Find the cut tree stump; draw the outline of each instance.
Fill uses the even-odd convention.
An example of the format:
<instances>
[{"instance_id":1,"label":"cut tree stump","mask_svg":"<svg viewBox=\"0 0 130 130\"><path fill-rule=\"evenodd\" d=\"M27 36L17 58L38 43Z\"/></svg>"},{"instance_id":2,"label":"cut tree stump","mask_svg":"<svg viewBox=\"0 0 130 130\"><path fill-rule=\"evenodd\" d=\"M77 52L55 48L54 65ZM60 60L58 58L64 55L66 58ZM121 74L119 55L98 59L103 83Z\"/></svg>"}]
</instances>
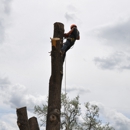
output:
<instances>
[{"instance_id":1,"label":"cut tree stump","mask_svg":"<svg viewBox=\"0 0 130 130\"><path fill-rule=\"evenodd\" d=\"M40 130L39 127L37 120L37 118L36 117L32 117L27 121L29 122L30 130Z\"/></svg>"},{"instance_id":2,"label":"cut tree stump","mask_svg":"<svg viewBox=\"0 0 130 130\"><path fill-rule=\"evenodd\" d=\"M30 130L28 120L27 112L26 107L24 107L16 109L17 117L17 124L20 130Z\"/></svg>"}]
</instances>

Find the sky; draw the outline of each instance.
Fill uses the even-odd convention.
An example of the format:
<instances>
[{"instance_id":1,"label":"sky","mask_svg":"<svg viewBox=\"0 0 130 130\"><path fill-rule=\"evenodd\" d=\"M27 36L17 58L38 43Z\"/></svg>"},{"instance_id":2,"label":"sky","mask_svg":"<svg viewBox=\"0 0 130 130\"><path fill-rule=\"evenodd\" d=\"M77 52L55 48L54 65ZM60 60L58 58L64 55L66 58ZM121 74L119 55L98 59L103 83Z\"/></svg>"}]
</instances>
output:
<instances>
[{"instance_id":1,"label":"sky","mask_svg":"<svg viewBox=\"0 0 130 130\"><path fill-rule=\"evenodd\" d=\"M46 102L47 96L48 94L49 80L51 73L51 58L48 52L51 52L51 46L50 37L53 37L54 22L60 22L64 24L65 32L69 32L71 24L76 24L80 32L81 39L76 42L73 48L67 52L66 67L64 63L64 74L62 84L62 91L64 94L65 88L65 67L66 69L66 90L70 98L73 98L79 95L82 106L82 111L85 112L84 103L87 102L98 105L100 109L100 114L103 118L103 122L109 122L117 130L130 130L130 82L129 78L130 72L130 7L129 9L130 1L128 0L65 0L67 1L59 0L0 0L0 100L0 130L18 130L17 123L16 108L18 108L26 106L28 110L28 117L34 116L33 109L35 105L40 105Z\"/></svg>"}]
</instances>

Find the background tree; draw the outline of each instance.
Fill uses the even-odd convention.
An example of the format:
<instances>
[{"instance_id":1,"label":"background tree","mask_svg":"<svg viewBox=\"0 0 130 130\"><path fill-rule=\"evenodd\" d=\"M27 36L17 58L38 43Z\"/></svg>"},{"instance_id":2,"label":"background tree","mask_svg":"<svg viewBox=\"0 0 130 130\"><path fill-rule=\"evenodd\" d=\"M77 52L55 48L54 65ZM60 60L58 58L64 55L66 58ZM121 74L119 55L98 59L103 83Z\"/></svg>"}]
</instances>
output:
<instances>
[{"instance_id":1,"label":"background tree","mask_svg":"<svg viewBox=\"0 0 130 130\"><path fill-rule=\"evenodd\" d=\"M83 118L84 121L83 122L79 122L79 120L78 120L81 114L80 109L79 96L76 96L74 99L70 100L68 96L67 98L67 94L61 94L61 129L64 130L113 130L115 129L108 124L110 123L108 123L104 125L102 123L99 119L99 107L96 105L91 105L89 102L85 103L86 112L84 117ZM35 106L34 109L35 114L37 114L41 119L42 124L40 125L45 125L46 123L47 108L47 104L43 104L42 107L38 106Z\"/></svg>"},{"instance_id":2,"label":"background tree","mask_svg":"<svg viewBox=\"0 0 130 130\"><path fill-rule=\"evenodd\" d=\"M99 107L96 105L90 105L90 104L88 101L86 104L85 102L86 112L85 117L82 119L84 119L84 123L82 123L82 129L85 130L114 130L114 128L108 125L110 124L108 123L104 125L102 125L101 121L97 118L99 118Z\"/></svg>"},{"instance_id":3,"label":"background tree","mask_svg":"<svg viewBox=\"0 0 130 130\"><path fill-rule=\"evenodd\" d=\"M67 94L62 94L61 98L61 102L62 110L63 110L61 114L61 128L67 130L77 129L75 128L78 127L78 118L80 115L80 109L79 96L78 96L71 100L67 97Z\"/></svg>"},{"instance_id":4,"label":"background tree","mask_svg":"<svg viewBox=\"0 0 130 130\"><path fill-rule=\"evenodd\" d=\"M70 100L68 96L67 98L67 94L61 94L61 129L63 130L63 129L67 130L71 130L78 126L78 116L80 115L80 111L79 96L75 97L74 99ZM34 113L38 115L41 120L41 125L44 125L45 127L46 122L47 110L47 106L48 108L47 104L43 104L42 107L38 106L38 105L34 107Z\"/></svg>"},{"instance_id":5,"label":"background tree","mask_svg":"<svg viewBox=\"0 0 130 130\"><path fill-rule=\"evenodd\" d=\"M97 128L96 130L116 130L114 128L109 125L109 123L108 123L103 126L100 124Z\"/></svg>"},{"instance_id":6,"label":"background tree","mask_svg":"<svg viewBox=\"0 0 130 130\"><path fill-rule=\"evenodd\" d=\"M38 106L38 105L34 107L34 113L37 114L41 121L41 124L39 125L44 126L46 124L46 120L47 112L48 107L47 104L43 104L42 107Z\"/></svg>"}]
</instances>

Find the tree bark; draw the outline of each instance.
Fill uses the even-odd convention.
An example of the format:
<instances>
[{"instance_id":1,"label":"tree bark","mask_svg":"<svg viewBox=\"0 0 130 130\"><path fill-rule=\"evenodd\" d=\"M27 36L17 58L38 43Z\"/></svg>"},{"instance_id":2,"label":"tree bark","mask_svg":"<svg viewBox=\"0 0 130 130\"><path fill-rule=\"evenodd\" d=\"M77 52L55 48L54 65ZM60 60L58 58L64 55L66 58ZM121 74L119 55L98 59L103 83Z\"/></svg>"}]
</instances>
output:
<instances>
[{"instance_id":1,"label":"tree bark","mask_svg":"<svg viewBox=\"0 0 130 130\"><path fill-rule=\"evenodd\" d=\"M60 130L60 117L61 99L61 88L63 72L63 58L60 53L61 48L63 43L64 25L61 23L56 23L58 22L54 23L54 33L52 41L52 45L51 58L51 75L49 83L49 91L48 106L47 121L46 126L46 130ZM58 39L59 38L61 39Z\"/></svg>"},{"instance_id":2,"label":"tree bark","mask_svg":"<svg viewBox=\"0 0 130 130\"><path fill-rule=\"evenodd\" d=\"M22 107L24 108L20 108L16 110L17 116L17 124L20 130L30 130L28 120L27 112L26 107Z\"/></svg>"},{"instance_id":3,"label":"tree bark","mask_svg":"<svg viewBox=\"0 0 130 130\"><path fill-rule=\"evenodd\" d=\"M39 127L37 120L37 118L36 117L32 117L27 121L29 122L30 130L40 130Z\"/></svg>"}]
</instances>

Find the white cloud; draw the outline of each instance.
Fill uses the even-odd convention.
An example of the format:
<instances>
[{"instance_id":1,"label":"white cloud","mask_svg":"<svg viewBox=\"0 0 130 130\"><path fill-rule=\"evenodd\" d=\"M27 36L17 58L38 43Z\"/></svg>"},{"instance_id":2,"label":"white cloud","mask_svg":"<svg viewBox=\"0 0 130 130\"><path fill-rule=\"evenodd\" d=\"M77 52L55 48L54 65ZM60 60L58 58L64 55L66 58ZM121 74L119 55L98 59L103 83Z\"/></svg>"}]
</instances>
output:
<instances>
[{"instance_id":1,"label":"white cloud","mask_svg":"<svg viewBox=\"0 0 130 130\"><path fill-rule=\"evenodd\" d=\"M111 69L109 70L117 69L119 70L128 69L126 70L130 69L130 64L129 63L130 59L129 58L130 56L123 52L117 52L113 53L107 57L102 58L96 57L94 59L95 64L101 68L104 69Z\"/></svg>"},{"instance_id":2,"label":"white cloud","mask_svg":"<svg viewBox=\"0 0 130 130\"><path fill-rule=\"evenodd\" d=\"M130 18L126 18L122 19L119 19L115 22L107 24L108 25L104 25L100 27L97 27L99 28L93 30L94 35L98 37L98 39L99 39L105 42L109 45L116 46L116 47L121 45L122 44L129 45L130 43L130 35L129 37L130 31Z\"/></svg>"},{"instance_id":3,"label":"white cloud","mask_svg":"<svg viewBox=\"0 0 130 130\"><path fill-rule=\"evenodd\" d=\"M65 17L67 21L69 21L74 22L76 19L76 17L74 13L65 13Z\"/></svg>"},{"instance_id":4,"label":"white cloud","mask_svg":"<svg viewBox=\"0 0 130 130\"><path fill-rule=\"evenodd\" d=\"M3 121L0 121L0 130L17 130L19 128L15 127L11 127L13 126Z\"/></svg>"},{"instance_id":5,"label":"white cloud","mask_svg":"<svg viewBox=\"0 0 130 130\"><path fill-rule=\"evenodd\" d=\"M68 22L80 24L81 22L81 21L78 16L79 14L78 8L72 5L68 5L67 8L67 12L65 13L65 17L67 21Z\"/></svg>"},{"instance_id":6,"label":"white cloud","mask_svg":"<svg viewBox=\"0 0 130 130\"><path fill-rule=\"evenodd\" d=\"M113 109L108 108L106 107L101 103L93 101L93 102L90 103L94 104L98 106L100 110L100 114L103 115L103 116L106 120L107 121L111 124L109 125L112 125L115 129L116 130L129 130L130 126L130 119L125 116L121 113Z\"/></svg>"},{"instance_id":7,"label":"white cloud","mask_svg":"<svg viewBox=\"0 0 130 130\"><path fill-rule=\"evenodd\" d=\"M105 69L113 70L114 69L124 70L127 69L127 70L130 69L129 59L130 55L129 53L130 49L130 35L129 37L130 31L130 18L128 17L126 18L119 19L115 22L111 23L101 26L96 29L93 29L92 33L95 35L98 41L101 41L102 45L107 45L105 49L108 48L114 52L112 52L106 57L96 57L95 56L94 61L100 68Z\"/></svg>"},{"instance_id":8,"label":"white cloud","mask_svg":"<svg viewBox=\"0 0 130 130\"><path fill-rule=\"evenodd\" d=\"M0 3L0 44L4 41L5 35L5 30L9 23L9 19L10 9L11 4L10 6L12 0L1 0Z\"/></svg>"},{"instance_id":9,"label":"white cloud","mask_svg":"<svg viewBox=\"0 0 130 130\"><path fill-rule=\"evenodd\" d=\"M10 95L7 101L5 102L9 104L10 104L11 107L16 108L20 107L27 106L28 110L33 110L34 106L40 104L42 104L45 100L46 97L44 96L39 95L39 97L37 94L36 98L34 95L29 94L25 86L24 86L17 84L13 86L10 86L11 88L9 93Z\"/></svg>"},{"instance_id":10,"label":"white cloud","mask_svg":"<svg viewBox=\"0 0 130 130\"><path fill-rule=\"evenodd\" d=\"M10 130L8 129L12 130L16 130L18 127L16 122L17 122L16 114L9 113L8 115L7 113L5 114L4 115L0 117L0 127L1 125L0 130L1 130L2 127L2 130Z\"/></svg>"},{"instance_id":11,"label":"white cloud","mask_svg":"<svg viewBox=\"0 0 130 130\"><path fill-rule=\"evenodd\" d=\"M34 95L30 94L26 87L22 85L18 84L11 84L8 78L0 78L0 99L1 97L0 105L1 103L0 111L1 109L0 118L0 130L14 130L18 129L17 122L16 114L14 114L14 111L16 111L16 108L20 108L26 106L28 111L28 117L34 116L33 112L34 110L34 106L36 105L40 105L44 103L45 100L46 102L46 96L36 95ZM5 108L7 109L3 109L3 107ZM9 108L12 107L13 109Z\"/></svg>"},{"instance_id":12,"label":"white cloud","mask_svg":"<svg viewBox=\"0 0 130 130\"><path fill-rule=\"evenodd\" d=\"M5 87L10 84L10 80L9 82L8 78L7 78L3 77L5 78L0 78L0 87L1 89Z\"/></svg>"},{"instance_id":13,"label":"white cloud","mask_svg":"<svg viewBox=\"0 0 130 130\"><path fill-rule=\"evenodd\" d=\"M45 103L43 102L46 101L46 96L37 95L35 96L31 94L30 95L26 87L22 85L18 84L13 85L8 83L10 82L6 79L8 78L3 78L5 79L0 79L1 83L0 81L1 84L0 85L1 92L0 90L1 98L3 102L4 103L11 106L13 108L17 108L27 106L28 110L33 110L34 106L37 105ZM5 84L4 88L3 85L3 84Z\"/></svg>"},{"instance_id":14,"label":"white cloud","mask_svg":"<svg viewBox=\"0 0 130 130\"><path fill-rule=\"evenodd\" d=\"M67 87L67 93L74 92L76 92L78 95L83 94L90 93L90 90L81 86L79 87L78 87L74 85L72 86Z\"/></svg>"},{"instance_id":15,"label":"white cloud","mask_svg":"<svg viewBox=\"0 0 130 130\"><path fill-rule=\"evenodd\" d=\"M71 12L75 12L76 13L78 11L76 7L72 5L68 5L67 8L68 11Z\"/></svg>"}]
</instances>

